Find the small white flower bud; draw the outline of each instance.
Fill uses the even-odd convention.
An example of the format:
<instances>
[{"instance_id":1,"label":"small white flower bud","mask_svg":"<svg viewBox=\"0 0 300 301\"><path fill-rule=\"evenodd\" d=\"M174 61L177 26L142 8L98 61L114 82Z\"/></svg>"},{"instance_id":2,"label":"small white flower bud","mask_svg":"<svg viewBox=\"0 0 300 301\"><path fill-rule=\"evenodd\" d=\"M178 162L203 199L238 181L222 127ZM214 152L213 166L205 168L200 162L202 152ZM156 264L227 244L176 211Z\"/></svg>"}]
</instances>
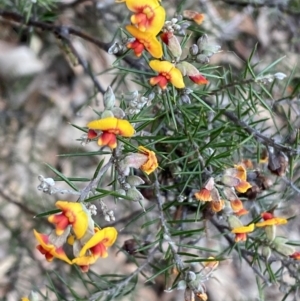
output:
<instances>
[{"instance_id":1,"label":"small white flower bud","mask_svg":"<svg viewBox=\"0 0 300 301\"><path fill-rule=\"evenodd\" d=\"M105 221L110 222L111 220L111 219L109 215L105 215L104 217Z\"/></svg>"},{"instance_id":2,"label":"small white flower bud","mask_svg":"<svg viewBox=\"0 0 300 301\"><path fill-rule=\"evenodd\" d=\"M190 54L193 56L197 55L199 53L199 49L197 45L195 44L193 44L189 49Z\"/></svg>"},{"instance_id":3,"label":"small white flower bud","mask_svg":"<svg viewBox=\"0 0 300 301\"><path fill-rule=\"evenodd\" d=\"M275 73L274 76L276 79L283 80L286 76L286 74L279 72L277 73Z\"/></svg>"},{"instance_id":4,"label":"small white flower bud","mask_svg":"<svg viewBox=\"0 0 300 301\"><path fill-rule=\"evenodd\" d=\"M131 185L128 183L124 183L123 186L125 190L127 190L131 188Z\"/></svg>"},{"instance_id":5,"label":"small white flower bud","mask_svg":"<svg viewBox=\"0 0 300 301\"><path fill-rule=\"evenodd\" d=\"M105 109L112 109L115 105L115 96L113 91L111 87L109 86L106 91L103 98L104 104Z\"/></svg>"}]
</instances>

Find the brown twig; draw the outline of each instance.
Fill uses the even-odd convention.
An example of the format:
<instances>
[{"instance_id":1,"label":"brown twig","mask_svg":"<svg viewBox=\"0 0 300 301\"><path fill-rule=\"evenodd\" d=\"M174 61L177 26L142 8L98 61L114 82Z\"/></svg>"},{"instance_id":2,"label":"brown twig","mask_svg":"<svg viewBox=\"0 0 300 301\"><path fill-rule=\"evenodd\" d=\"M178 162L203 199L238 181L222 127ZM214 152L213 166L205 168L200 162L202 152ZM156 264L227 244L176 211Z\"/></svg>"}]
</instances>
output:
<instances>
[{"instance_id":1,"label":"brown twig","mask_svg":"<svg viewBox=\"0 0 300 301\"><path fill-rule=\"evenodd\" d=\"M106 43L90 35L83 31L78 29L71 26L63 25L57 25L53 23L40 21L29 18L28 20L23 16L21 14L6 10L0 9L0 15L4 20L15 22L23 26L29 27L30 26L38 28L42 30L51 32L60 38L64 39L66 36L66 34L76 36L95 45L101 49L105 50L107 52L113 43ZM126 56L122 58L128 65L139 70L146 69L145 65L139 60Z\"/></svg>"},{"instance_id":2,"label":"brown twig","mask_svg":"<svg viewBox=\"0 0 300 301\"><path fill-rule=\"evenodd\" d=\"M242 128L248 133L254 137L257 141L265 145L266 146L270 146L279 151L281 151L285 153L289 156L295 155L299 155L300 153L300 149L295 149L291 147L280 144L275 142L273 139L266 136L262 134L257 130L248 125L245 121L241 120L233 111L226 110L222 110L222 114L226 116L230 121ZM203 100L209 107L213 108L215 104L209 100L205 99Z\"/></svg>"}]
</instances>

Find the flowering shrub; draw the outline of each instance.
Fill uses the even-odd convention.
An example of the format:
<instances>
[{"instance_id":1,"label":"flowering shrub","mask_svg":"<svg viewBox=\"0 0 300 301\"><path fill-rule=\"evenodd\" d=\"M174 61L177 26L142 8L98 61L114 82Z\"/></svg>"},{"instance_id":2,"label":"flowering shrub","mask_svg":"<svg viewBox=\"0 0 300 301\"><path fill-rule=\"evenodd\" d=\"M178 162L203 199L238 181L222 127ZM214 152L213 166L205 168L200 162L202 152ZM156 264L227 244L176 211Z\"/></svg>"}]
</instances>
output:
<instances>
[{"instance_id":1,"label":"flowering shrub","mask_svg":"<svg viewBox=\"0 0 300 301\"><path fill-rule=\"evenodd\" d=\"M139 274L143 274L148 282L156 281L160 275L165 274L164 290L168 293L181 291L184 300L209 300L210 290L205 288L232 253L248 264L256 276L259 289L276 282L291 287L284 295L297 295L300 280L293 270L298 269L299 252L297 246L281 228L288 227L291 215L281 211L283 200L269 198L274 181L287 184L298 193L298 189L292 182L293 161L299 154L297 139L292 143L279 142L259 130L265 121L256 119L259 106L271 111L271 105L262 98L272 97L272 89L267 85L286 78L283 73L266 74L258 71L248 61L244 73L243 89L231 92L237 85L235 81L226 85L226 74L222 75L219 68L210 63L213 56L222 51L220 46L210 42L206 33L199 36L201 25L206 17L200 12L189 10L180 11L171 19L166 10L167 1L149 0L122 0L113 5L124 5L130 15L116 37L121 39L108 46L107 52L117 57L114 68L126 72L139 87L136 91L120 94L115 82L104 92L98 84L98 89L103 95L103 110L95 110L95 118L87 123L74 125L78 131L78 139L83 147L91 144L98 147L97 155L108 155L108 161L101 160L94 173L81 190L74 183L74 177L68 178L51 166L52 171L70 186L70 191L58 188L54 179L40 176L39 190L52 196L62 193L78 196L76 201L57 200L54 205L58 210L44 212L37 215L41 219L46 217L50 225L41 234L39 228L32 230L37 243L36 249L49 262L60 261L65 266L90 276L94 267L105 265L106 259L115 256L116 248L139 267L130 275L112 274L99 276L103 283L95 288L86 300L113 300L135 290ZM134 234L121 245L118 241L123 231L143 217L143 225L136 224ZM133 204L126 224L122 228L120 220L124 219L123 204ZM203 235L211 226L218 232L218 238ZM286 272L295 280L295 284L288 283L283 276ZM25 300L36 301L39 297L32 291ZM130 69L126 69L122 63L122 59L133 62ZM72 49L70 39L55 31ZM86 68L95 84L98 79ZM281 263L280 269L271 265L276 261ZM222 291L222 282L213 284ZM69 293L78 298L72 287ZM139 205L139 212L131 210ZM87 151L86 156L95 155ZM210 245L210 239L217 241Z\"/></svg>"}]
</instances>

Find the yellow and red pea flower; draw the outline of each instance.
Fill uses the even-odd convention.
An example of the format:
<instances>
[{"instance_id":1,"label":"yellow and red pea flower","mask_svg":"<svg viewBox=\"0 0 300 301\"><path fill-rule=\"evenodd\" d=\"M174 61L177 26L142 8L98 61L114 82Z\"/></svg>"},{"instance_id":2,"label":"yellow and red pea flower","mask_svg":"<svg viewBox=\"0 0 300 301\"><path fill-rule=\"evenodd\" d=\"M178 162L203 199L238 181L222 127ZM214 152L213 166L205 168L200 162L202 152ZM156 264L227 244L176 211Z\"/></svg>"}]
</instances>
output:
<instances>
[{"instance_id":1,"label":"yellow and red pea flower","mask_svg":"<svg viewBox=\"0 0 300 301\"><path fill-rule=\"evenodd\" d=\"M182 75L179 69L178 69L171 63L167 61L152 60L149 64L151 68L155 71L159 73L160 74L150 79L150 84L153 85L159 85L161 89L165 89L167 88L167 84L170 83L176 87L177 88L184 88L185 86Z\"/></svg>"},{"instance_id":2,"label":"yellow and red pea flower","mask_svg":"<svg viewBox=\"0 0 300 301\"><path fill-rule=\"evenodd\" d=\"M235 234L235 242L244 241L246 241L247 237L247 233L253 232L255 227L253 223L247 226L244 226L233 228L231 232Z\"/></svg>"},{"instance_id":3,"label":"yellow and red pea flower","mask_svg":"<svg viewBox=\"0 0 300 301\"><path fill-rule=\"evenodd\" d=\"M88 133L88 137L90 136L94 138L95 132L97 130L103 131L102 132L98 139L98 145L103 146L108 146L112 149L117 148L117 141L116 134L125 137L132 137L135 131L132 125L126 120L120 119L113 117L108 117L101 119L95 120L88 123L87 126L89 129Z\"/></svg>"},{"instance_id":4,"label":"yellow and red pea flower","mask_svg":"<svg viewBox=\"0 0 300 301\"><path fill-rule=\"evenodd\" d=\"M89 268L89 265L95 263L98 258L106 258L108 255L107 248L113 245L117 237L117 230L113 227L108 227L103 229L95 228L95 233L85 244L80 251L79 256L73 259L72 263L80 266L82 271L86 272Z\"/></svg>"},{"instance_id":5,"label":"yellow and red pea flower","mask_svg":"<svg viewBox=\"0 0 300 301\"><path fill-rule=\"evenodd\" d=\"M55 205L58 208L62 210L62 212L58 214L51 215L47 218L49 222L55 224L56 228L56 233L58 236L63 234L68 225L72 225L72 229L77 239L79 239L83 237L87 230L89 223L90 216L88 211L85 206L81 203L62 201L57 201Z\"/></svg>"},{"instance_id":6,"label":"yellow and red pea flower","mask_svg":"<svg viewBox=\"0 0 300 301\"><path fill-rule=\"evenodd\" d=\"M146 155L148 159L147 160L144 164L140 167L142 171L143 171L148 175L154 171L158 166L157 157L156 159L156 154L152 151L142 146L140 146L138 147L139 153Z\"/></svg>"},{"instance_id":7,"label":"yellow and red pea flower","mask_svg":"<svg viewBox=\"0 0 300 301\"><path fill-rule=\"evenodd\" d=\"M132 0L118 0L115 2L125 2L127 7L131 11L135 13L135 14L131 16L131 23L137 27L141 31L146 31L155 35L157 35L160 31L164 25L166 14L165 9L160 5L158 0L138 0L140 1Z\"/></svg>"},{"instance_id":8,"label":"yellow and red pea flower","mask_svg":"<svg viewBox=\"0 0 300 301\"><path fill-rule=\"evenodd\" d=\"M135 39L135 41L127 44L127 47L131 49L135 52L136 56L140 57L145 48L149 52L153 58L161 58L163 54L162 46L161 44L157 39L155 35L150 32L145 32L141 31L137 28L136 27L131 25L126 25L126 29Z\"/></svg>"},{"instance_id":9,"label":"yellow and red pea flower","mask_svg":"<svg viewBox=\"0 0 300 301\"><path fill-rule=\"evenodd\" d=\"M49 236L49 235L44 234L40 233L35 230L34 229L34 234L39 244L36 248L40 251L40 253L44 255L47 261L50 262L55 258L62 260L68 263L68 264L72 264L71 260L68 258L63 249L62 246L58 247L50 243Z\"/></svg>"}]
</instances>

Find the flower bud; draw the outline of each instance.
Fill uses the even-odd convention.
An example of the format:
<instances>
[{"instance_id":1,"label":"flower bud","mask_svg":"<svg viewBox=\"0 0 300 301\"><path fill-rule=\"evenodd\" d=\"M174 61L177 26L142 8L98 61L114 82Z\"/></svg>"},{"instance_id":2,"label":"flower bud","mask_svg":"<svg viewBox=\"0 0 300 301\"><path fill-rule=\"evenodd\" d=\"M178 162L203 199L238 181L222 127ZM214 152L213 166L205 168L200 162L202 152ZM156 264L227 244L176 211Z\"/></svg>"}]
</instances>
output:
<instances>
[{"instance_id":1,"label":"flower bud","mask_svg":"<svg viewBox=\"0 0 300 301\"><path fill-rule=\"evenodd\" d=\"M161 37L163 41L167 46L170 51L175 58L180 58L180 57L182 53L182 49L180 44L176 36L171 32L166 32L162 34Z\"/></svg>"},{"instance_id":2,"label":"flower bud","mask_svg":"<svg viewBox=\"0 0 300 301\"><path fill-rule=\"evenodd\" d=\"M292 255L295 251L294 247L289 245L278 243L280 244L276 244L275 247L276 251L277 251L282 254L286 256Z\"/></svg>"},{"instance_id":3,"label":"flower bud","mask_svg":"<svg viewBox=\"0 0 300 301\"><path fill-rule=\"evenodd\" d=\"M269 241L273 241L275 239L276 235L276 226L274 225L270 225L272 226L267 226L265 227L265 231L267 238Z\"/></svg>"},{"instance_id":4,"label":"flower bud","mask_svg":"<svg viewBox=\"0 0 300 301\"><path fill-rule=\"evenodd\" d=\"M208 64L209 62L209 57L205 54L199 54L198 56L197 54L196 61L199 63L204 64Z\"/></svg>"},{"instance_id":5,"label":"flower bud","mask_svg":"<svg viewBox=\"0 0 300 301\"><path fill-rule=\"evenodd\" d=\"M279 72L278 72L274 74L274 76L276 79L283 80L286 76L286 74Z\"/></svg>"},{"instance_id":6,"label":"flower bud","mask_svg":"<svg viewBox=\"0 0 300 301\"><path fill-rule=\"evenodd\" d=\"M195 273L191 271L188 271L186 275L186 280L188 283L192 281L195 281L197 277Z\"/></svg>"},{"instance_id":7,"label":"flower bud","mask_svg":"<svg viewBox=\"0 0 300 301\"><path fill-rule=\"evenodd\" d=\"M284 244L289 240L284 237L276 237L274 240L274 244Z\"/></svg>"},{"instance_id":8,"label":"flower bud","mask_svg":"<svg viewBox=\"0 0 300 301\"><path fill-rule=\"evenodd\" d=\"M34 291L31 291L28 297L28 300L31 301L39 301L38 293ZM26 299L25 297L24 299ZM23 298L22 299L23 301Z\"/></svg>"},{"instance_id":9,"label":"flower bud","mask_svg":"<svg viewBox=\"0 0 300 301\"><path fill-rule=\"evenodd\" d=\"M145 183L140 177L136 176L128 176L127 179L127 183L131 185L129 186L136 186L141 185Z\"/></svg>"},{"instance_id":10,"label":"flower bud","mask_svg":"<svg viewBox=\"0 0 300 301\"><path fill-rule=\"evenodd\" d=\"M189 96L185 94L184 94L180 96L179 100L184 104L191 104L191 100Z\"/></svg>"},{"instance_id":11,"label":"flower bud","mask_svg":"<svg viewBox=\"0 0 300 301\"><path fill-rule=\"evenodd\" d=\"M127 196L128 197L132 199L132 201L142 201L144 198L142 194L135 188L131 188L129 189L128 189L126 194Z\"/></svg>"},{"instance_id":12,"label":"flower bud","mask_svg":"<svg viewBox=\"0 0 300 301\"><path fill-rule=\"evenodd\" d=\"M186 283L186 281L184 280L180 280L177 285L177 290L185 290L187 286Z\"/></svg>"},{"instance_id":13,"label":"flower bud","mask_svg":"<svg viewBox=\"0 0 300 301\"><path fill-rule=\"evenodd\" d=\"M123 189L119 189L115 192L118 194L124 196L126 196L126 191ZM119 197L118 198L119 200L123 200L123 198Z\"/></svg>"},{"instance_id":14,"label":"flower bud","mask_svg":"<svg viewBox=\"0 0 300 301\"><path fill-rule=\"evenodd\" d=\"M125 113L122 109L118 107L115 107L111 109L112 112L114 116L115 117L119 119L123 119L125 117Z\"/></svg>"},{"instance_id":15,"label":"flower bud","mask_svg":"<svg viewBox=\"0 0 300 301\"><path fill-rule=\"evenodd\" d=\"M109 86L107 89L106 93L105 91L103 102L104 100L104 105L105 109L110 110L108 109L112 109L115 105L115 96L113 91L111 87Z\"/></svg>"},{"instance_id":16,"label":"flower bud","mask_svg":"<svg viewBox=\"0 0 300 301\"><path fill-rule=\"evenodd\" d=\"M199 49L197 45L195 44L193 44L189 49L189 51L192 56L196 56L199 52Z\"/></svg>"},{"instance_id":17,"label":"flower bud","mask_svg":"<svg viewBox=\"0 0 300 301\"><path fill-rule=\"evenodd\" d=\"M262 249L261 253L266 259L267 260L269 259L271 255L271 251L270 247L266 246L265 245Z\"/></svg>"},{"instance_id":18,"label":"flower bud","mask_svg":"<svg viewBox=\"0 0 300 301\"><path fill-rule=\"evenodd\" d=\"M110 117L114 117L114 115L112 111L110 110L104 110L101 114L101 119L104 119Z\"/></svg>"},{"instance_id":19,"label":"flower bud","mask_svg":"<svg viewBox=\"0 0 300 301\"><path fill-rule=\"evenodd\" d=\"M228 217L228 223L230 227L234 229L234 228L238 228L243 226L242 222L241 222L236 216L232 215Z\"/></svg>"}]
</instances>

